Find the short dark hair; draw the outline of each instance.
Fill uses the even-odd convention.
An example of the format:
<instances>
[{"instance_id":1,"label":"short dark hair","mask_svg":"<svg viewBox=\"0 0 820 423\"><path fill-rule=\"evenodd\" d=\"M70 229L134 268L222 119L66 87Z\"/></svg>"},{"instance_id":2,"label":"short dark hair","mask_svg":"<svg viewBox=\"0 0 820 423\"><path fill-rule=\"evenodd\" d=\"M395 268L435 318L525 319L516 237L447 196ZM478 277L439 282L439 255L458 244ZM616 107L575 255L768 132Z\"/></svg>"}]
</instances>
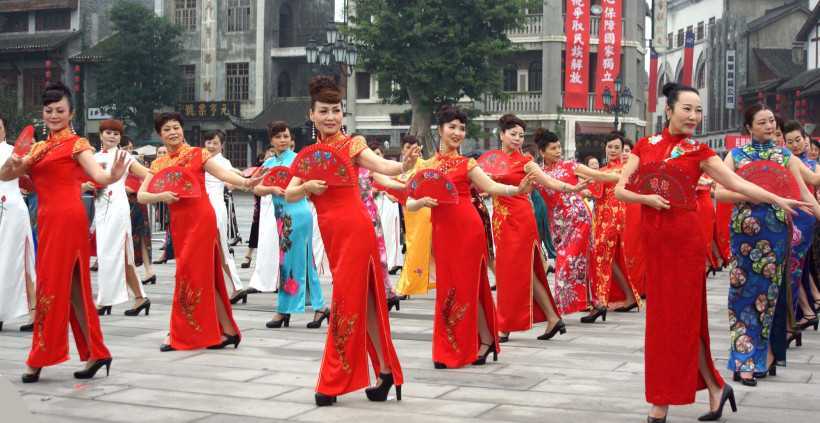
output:
<instances>
[{"instance_id":1,"label":"short dark hair","mask_svg":"<svg viewBox=\"0 0 820 423\"><path fill-rule=\"evenodd\" d=\"M466 113L459 108L453 105L443 105L439 110L436 116L439 127L443 127L444 124L457 120L466 125L468 122L468 118Z\"/></svg>"},{"instance_id":2,"label":"short dark hair","mask_svg":"<svg viewBox=\"0 0 820 423\"><path fill-rule=\"evenodd\" d=\"M596 156L592 155L586 155L582 161L583 164L588 166L589 162L593 159L598 160L598 159Z\"/></svg>"},{"instance_id":3,"label":"short dark hair","mask_svg":"<svg viewBox=\"0 0 820 423\"><path fill-rule=\"evenodd\" d=\"M802 125L799 121L795 120L788 120L783 126L782 131L784 135L788 133L796 131L800 131L801 136L807 136L806 132Z\"/></svg>"},{"instance_id":4,"label":"short dark hair","mask_svg":"<svg viewBox=\"0 0 820 423\"><path fill-rule=\"evenodd\" d=\"M662 93L666 98L666 104L670 109L674 109L674 107L678 101L681 92L691 92L699 95L699 91L691 86L672 82L665 84L662 89Z\"/></svg>"},{"instance_id":5,"label":"short dark hair","mask_svg":"<svg viewBox=\"0 0 820 423\"><path fill-rule=\"evenodd\" d=\"M744 111L743 116L744 130L748 132L752 125L754 120L755 115L760 112L766 110L771 110L766 104L760 102L747 107Z\"/></svg>"},{"instance_id":6,"label":"short dark hair","mask_svg":"<svg viewBox=\"0 0 820 423\"><path fill-rule=\"evenodd\" d=\"M616 139L620 140L623 146L626 137L625 136L624 132L617 130L615 130L610 132L607 136L605 140L608 143Z\"/></svg>"},{"instance_id":7,"label":"short dark hair","mask_svg":"<svg viewBox=\"0 0 820 423\"><path fill-rule=\"evenodd\" d=\"M775 115L776 129L780 129L782 133L785 133L784 128L784 120L780 115L776 114Z\"/></svg>"},{"instance_id":8,"label":"short dark hair","mask_svg":"<svg viewBox=\"0 0 820 423\"><path fill-rule=\"evenodd\" d=\"M42 102L44 107L60 101L65 98L67 101L69 106L69 110L73 110L73 102L70 90L60 81L49 81L45 87L42 96Z\"/></svg>"},{"instance_id":9,"label":"short dark hair","mask_svg":"<svg viewBox=\"0 0 820 423\"><path fill-rule=\"evenodd\" d=\"M539 151L543 151L551 144L560 142L558 135L544 128L539 128L535 130L534 139L535 142L538 147Z\"/></svg>"},{"instance_id":10,"label":"short dark hair","mask_svg":"<svg viewBox=\"0 0 820 423\"><path fill-rule=\"evenodd\" d=\"M420 144L420 143L417 137L413 135L407 134L401 138L400 144L402 148L406 145L408 144L412 145L416 145Z\"/></svg>"},{"instance_id":11,"label":"short dark hair","mask_svg":"<svg viewBox=\"0 0 820 423\"><path fill-rule=\"evenodd\" d=\"M624 147L627 146L631 147L629 148L634 148L634 144L632 140L628 138L622 138L622 143Z\"/></svg>"},{"instance_id":12,"label":"short dark hair","mask_svg":"<svg viewBox=\"0 0 820 423\"><path fill-rule=\"evenodd\" d=\"M156 133L160 134L162 128L167 122L172 121L176 121L182 126L184 126L183 118L181 114L177 112L163 112L155 118L154 125Z\"/></svg>"},{"instance_id":13,"label":"short dark hair","mask_svg":"<svg viewBox=\"0 0 820 423\"><path fill-rule=\"evenodd\" d=\"M133 145L133 141L130 137L123 135L120 142L120 146L122 146L123 147L128 145L131 144Z\"/></svg>"},{"instance_id":14,"label":"short dark hair","mask_svg":"<svg viewBox=\"0 0 820 423\"><path fill-rule=\"evenodd\" d=\"M274 121L267 124L267 134L269 140L275 136L289 129L288 123L284 121Z\"/></svg>"},{"instance_id":15,"label":"short dark hair","mask_svg":"<svg viewBox=\"0 0 820 423\"><path fill-rule=\"evenodd\" d=\"M211 140L215 138L219 138L220 144L224 144L226 141L226 136L225 132L219 129L204 132L202 136L202 140L205 141Z\"/></svg>"},{"instance_id":16,"label":"short dark hair","mask_svg":"<svg viewBox=\"0 0 820 423\"><path fill-rule=\"evenodd\" d=\"M505 132L517 126L519 126L526 131L526 126L525 122L513 114L505 114L499 119L498 123L498 127L501 132Z\"/></svg>"},{"instance_id":17,"label":"short dark hair","mask_svg":"<svg viewBox=\"0 0 820 423\"><path fill-rule=\"evenodd\" d=\"M382 152L384 155L385 151L384 145L377 140L372 140L367 142L368 147L373 151L378 150Z\"/></svg>"},{"instance_id":18,"label":"short dark hair","mask_svg":"<svg viewBox=\"0 0 820 423\"><path fill-rule=\"evenodd\" d=\"M124 135L124 125L123 121L116 119L108 119L101 121L99 125L99 129L100 133L106 130L115 131L113 132L118 132L121 136Z\"/></svg>"}]
</instances>

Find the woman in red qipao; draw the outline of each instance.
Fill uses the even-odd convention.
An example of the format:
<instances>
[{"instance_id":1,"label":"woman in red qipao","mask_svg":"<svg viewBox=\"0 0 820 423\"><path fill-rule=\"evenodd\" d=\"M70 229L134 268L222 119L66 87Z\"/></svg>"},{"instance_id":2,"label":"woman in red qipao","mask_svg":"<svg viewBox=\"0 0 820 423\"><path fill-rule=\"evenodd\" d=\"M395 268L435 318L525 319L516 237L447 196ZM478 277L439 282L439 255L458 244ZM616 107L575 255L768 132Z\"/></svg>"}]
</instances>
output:
<instances>
[{"instance_id":1,"label":"woman in red qipao","mask_svg":"<svg viewBox=\"0 0 820 423\"><path fill-rule=\"evenodd\" d=\"M594 237L590 279L591 293L594 308L589 314L581 318L581 323L594 323L599 316L605 321L610 302L623 302L622 306L614 310L620 312L627 312L640 306L640 295L631 279L625 253L627 205L616 198L614 193L615 183L602 183L602 195L595 205L595 214L593 231ZM605 146L607 165L598 170L605 173L620 175L624 164L622 158L624 143L624 135L618 131L612 131ZM630 227L630 232L638 229Z\"/></svg>"},{"instance_id":2,"label":"woman in red qipao","mask_svg":"<svg viewBox=\"0 0 820 423\"><path fill-rule=\"evenodd\" d=\"M559 332L565 333L565 325L562 321L548 284L533 207L527 194L510 196L493 196L492 232L495 242L496 258L495 273L496 277L498 325L501 335L498 342L508 342L510 332L529 330L533 324L547 321L546 332L537 339L549 340ZM532 174L537 182L551 190L564 193L581 191L587 184L570 185L545 174L530 155L521 152L526 126L524 122L513 114L500 117L499 126L502 152L509 156L511 166L507 174L494 178L497 182L517 186L528 174Z\"/></svg>"},{"instance_id":3,"label":"woman in red qipao","mask_svg":"<svg viewBox=\"0 0 820 423\"><path fill-rule=\"evenodd\" d=\"M496 183L478 167L476 161L460 155L459 148L465 137L467 117L463 111L451 106L445 106L438 112L440 152L419 166L420 169L437 169L449 177L458 191L459 203L438 205L437 201L429 197L416 199L408 197L407 208L413 211L426 207L432 208L433 233L432 237L433 251L436 258L436 298L433 339L433 359L435 368L458 368L469 364L483 365L491 352L497 360L498 351L496 313L491 293L487 271L489 253L484 228L478 212L471 202L470 185L475 184L478 189L496 196L515 196L531 191L532 176L523 177L518 187ZM524 276L532 284L532 263ZM522 259L532 259L531 248L526 254ZM528 308L532 303L529 292L526 303ZM496 214L506 212L495 210Z\"/></svg>"},{"instance_id":4,"label":"woman in red qipao","mask_svg":"<svg viewBox=\"0 0 820 423\"><path fill-rule=\"evenodd\" d=\"M39 240L36 264L37 281L36 294L36 309L31 350L27 362L27 369L22 378L23 383L37 382L42 368L68 360L68 331L69 321L81 360L87 362L85 370L74 372L74 378L91 379L101 367L110 368L111 356L104 343L98 315L92 297L89 268L88 220L81 199L80 185L84 179L89 177L99 185L108 185L118 180L125 173L125 153L117 153L109 172L104 171L95 161L92 148L87 140L76 135L69 126L74 114L70 91L61 83L48 83L43 96L43 119L50 132L48 140L35 143L26 156L21 158L13 153L0 170L0 180L10 180L29 173L34 183L39 200L37 217Z\"/></svg>"},{"instance_id":5,"label":"woman in red qipao","mask_svg":"<svg viewBox=\"0 0 820 423\"><path fill-rule=\"evenodd\" d=\"M336 401L336 396L357 390L368 385L368 354L378 378L378 386L366 389L367 398L373 401L386 401L391 386L396 385L397 400L401 400L402 371L391 338L383 280L376 234L370 217L360 196L358 185L328 187L325 181L315 180L304 181L294 176L286 190L285 201L295 202L309 195L316 209L321 236L329 259L334 283L328 332L318 381L316 387L315 401L318 406L330 406ZM419 148L415 147L407 154L403 163L383 159L369 149L363 137L350 137L341 132L343 115L341 91L331 77L317 76L310 81L311 106L309 115L315 129L319 131L318 142L329 146L350 159L356 165L384 175L396 176L412 168L418 158Z\"/></svg>"},{"instance_id":6,"label":"woman in red qipao","mask_svg":"<svg viewBox=\"0 0 820 423\"><path fill-rule=\"evenodd\" d=\"M219 349L232 344L236 348L240 342L241 335L232 315L232 310L224 281L222 266L222 254L219 244L215 213L206 193L204 179L206 172L229 184L247 189L261 182L261 177L246 179L209 160L212 156L206 149L192 147L185 142L182 115L173 112L160 114L155 121L155 129L167 150L167 155L157 159L151 165L152 175L169 166L181 166L199 182L200 197L180 199L174 192L148 193L147 188L154 175L146 176L137 197L141 204L164 202L169 205L171 219L170 228L176 259L175 286L170 325L170 332L164 343L160 347L160 351L189 350L204 348Z\"/></svg>"},{"instance_id":7,"label":"woman in red qipao","mask_svg":"<svg viewBox=\"0 0 820 423\"><path fill-rule=\"evenodd\" d=\"M704 176L699 179L696 191L698 216L700 227L706 243L706 253L707 251L706 265L710 271L714 274L717 270L722 269L726 261L716 246L716 228L717 224L716 217L716 207L712 195L715 185L713 180L707 176Z\"/></svg>"},{"instance_id":8,"label":"woman in red qipao","mask_svg":"<svg viewBox=\"0 0 820 423\"><path fill-rule=\"evenodd\" d=\"M645 278L646 257L643 250L642 240L640 230L641 212L641 204L626 203L625 224L622 247L624 251L626 269L625 270L629 280L641 298L646 298L645 292L646 276ZM631 140L624 139L624 143L622 157L622 161L626 163L634 145ZM625 307L613 310L617 312L628 311Z\"/></svg>"},{"instance_id":9,"label":"woman in red qipao","mask_svg":"<svg viewBox=\"0 0 820 423\"><path fill-rule=\"evenodd\" d=\"M724 403L728 400L735 406L733 390L720 376L711 357L707 316L704 261L706 256L705 243L699 230L693 230L698 224L697 211L671 207L669 201L657 195L637 194L625 188L627 181L642 165L662 161L672 162L681 167L694 184L704 172L728 189L745 194L759 202L773 203L789 211L803 203L778 197L744 180L728 169L709 147L689 138L702 119L702 106L697 90L670 82L662 90L667 99L666 114L669 126L662 133L639 141L629 158L615 191L619 200L643 205L641 227L645 250L650 256L647 260L647 311L645 337L645 381L647 401L652 404L647 422L665 422L669 405L682 405L694 402L696 390L709 389L710 411L700 417L699 421L712 421L721 419ZM694 202L694 188L688 193Z\"/></svg>"}]
</instances>

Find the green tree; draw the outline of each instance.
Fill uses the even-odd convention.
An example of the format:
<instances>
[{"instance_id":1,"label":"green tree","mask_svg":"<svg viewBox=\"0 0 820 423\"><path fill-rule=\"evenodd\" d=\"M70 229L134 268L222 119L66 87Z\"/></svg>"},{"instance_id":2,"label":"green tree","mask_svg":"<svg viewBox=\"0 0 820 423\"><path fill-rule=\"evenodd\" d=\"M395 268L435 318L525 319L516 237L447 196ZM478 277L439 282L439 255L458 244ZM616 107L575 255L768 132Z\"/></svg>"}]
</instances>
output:
<instances>
[{"instance_id":1,"label":"green tree","mask_svg":"<svg viewBox=\"0 0 820 423\"><path fill-rule=\"evenodd\" d=\"M380 80L393 80L389 97L391 102L409 102L412 112L410 133L422 139L427 153L434 151L430 129L434 111L443 104L456 102L465 95L475 100L486 94L501 95L502 77L498 62L516 50L505 31L521 26L525 8L536 3L531 0L355 0L355 11L349 31L360 47L363 68L377 74Z\"/></svg>"},{"instance_id":2,"label":"green tree","mask_svg":"<svg viewBox=\"0 0 820 423\"><path fill-rule=\"evenodd\" d=\"M108 112L134 126L141 138L152 131L154 110L175 105L179 95L182 77L179 66L179 58L182 53L181 29L165 18L156 16L151 10L139 4L126 0L122 0L111 6L110 19L116 32L104 45L103 52L105 59L99 70L97 99L99 104L113 106Z\"/></svg>"}]
</instances>

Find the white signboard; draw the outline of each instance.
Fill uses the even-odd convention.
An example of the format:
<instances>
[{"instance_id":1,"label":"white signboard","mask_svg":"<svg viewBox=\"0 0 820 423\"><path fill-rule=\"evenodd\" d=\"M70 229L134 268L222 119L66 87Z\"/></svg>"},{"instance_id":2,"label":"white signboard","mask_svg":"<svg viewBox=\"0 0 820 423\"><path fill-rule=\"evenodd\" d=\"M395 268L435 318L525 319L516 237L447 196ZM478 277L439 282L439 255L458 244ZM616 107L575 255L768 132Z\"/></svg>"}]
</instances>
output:
<instances>
[{"instance_id":1,"label":"white signboard","mask_svg":"<svg viewBox=\"0 0 820 423\"><path fill-rule=\"evenodd\" d=\"M106 113L100 108L87 108L87 120L105 120L113 117Z\"/></svg>"},{"instance_id":2,"label":"white signboard","mask_svg":"<svg viewBox=\"0 0 820 423\"><path fill-rule=\"evenodd\" d=\"M656 52L661 53L665 52L669 46L667 46L667 0L654 0L653 4L654 6L654 31L652 44Z\"/></svg>"},{"instance_id":3,"label":"white signboard","mask_svg":"<svg viewBox=\"0 0 820 423\"><path fill-rule=\"evenodd\" d=\"M725 109L735 109L736 99L736 87L735 72L737 64L736 63L736 54L735 50L726 50L726 74L725 79L726 87Z\"/></svg>"}]
</instances>

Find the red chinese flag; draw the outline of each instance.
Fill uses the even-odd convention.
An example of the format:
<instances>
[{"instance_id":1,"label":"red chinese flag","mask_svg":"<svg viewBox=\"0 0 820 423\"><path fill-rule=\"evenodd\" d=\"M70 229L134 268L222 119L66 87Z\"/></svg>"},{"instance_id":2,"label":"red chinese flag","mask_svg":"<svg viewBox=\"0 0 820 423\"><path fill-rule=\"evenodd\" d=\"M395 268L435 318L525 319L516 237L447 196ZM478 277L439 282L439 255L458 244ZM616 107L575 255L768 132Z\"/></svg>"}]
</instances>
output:
<instances>
[{"instance_id":1,"label":"red chinese flag","mask_svg":"<svg viewBox=\"0 0 820 423\"><path fill-rule=\"evenodd\" d=\"M681 83L684 85L692 86L693 61L694 33L691 31L687 31L685 36L684 53L683 66L682 70Z\"/></svg>"},{"instance_id":2,"label":"red chinese flag","mask_svg":"<svg viewBox=\"0 0 820 423\"><path fill-rule=\"evenodd\" d=\"M563 107L567 109L585 109L587 105L587 100L589 81L589 67L590 9L589 0L566 0L565 34L567 38L565 50L565 89L563 103Z\"/></svg>"},{"instance_id":3,"label":"red chinese flag","mask_svg":"<svg viewBox=\"0 0 820 423\"><path fill-rule=\"evenodd\" d=\"M653 48L651 49L650 56L650 61L649 70L650 68L649 78L648 101L649 113L656 113L657 101L658 68L658 55Z\"/></svg>"},{"instance_id":4,"label":"red chinese flag","mask_svg":"<svg viewBox=\"0 0 820 423\"><path fill-rule=\"evenodd\" d=\"M617 103L617 95L615 89L615 80L620 76L620 68L622 33L622 0L603 0L601 5L603 9L600 17L599 30L598 59L596 73L597 77L595 95L595 109L603 109L603 94L607 87L612 95L613 101Z\"/></svg>"}]
</instances>

